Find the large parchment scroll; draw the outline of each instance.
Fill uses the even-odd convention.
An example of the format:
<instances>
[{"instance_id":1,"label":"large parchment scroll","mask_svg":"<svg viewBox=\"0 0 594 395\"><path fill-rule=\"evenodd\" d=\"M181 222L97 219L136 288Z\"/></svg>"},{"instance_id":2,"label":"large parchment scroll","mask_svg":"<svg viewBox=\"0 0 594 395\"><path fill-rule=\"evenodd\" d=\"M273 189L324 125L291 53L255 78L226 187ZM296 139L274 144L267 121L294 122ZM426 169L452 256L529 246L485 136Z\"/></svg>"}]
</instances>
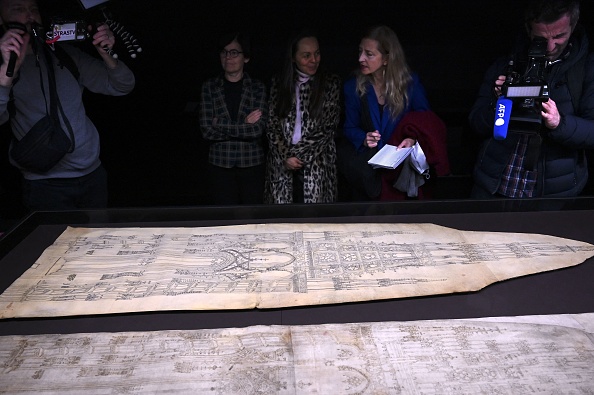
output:
<instances>
[{"instance_id":1,"label":"large parchment scroll","mask_svg":"<svg viewBox=\"0 0 594 395\"><path fill-rule=\"evenodd\" d=\"M101 333L59 335L4 336L0 338L0 394L153 394L157 393L246 395L277 394L339 394L344 395L411 394L590 394L594 392L594 314L566 316L525 317L517 324L512 316L493 322L478 320L454 320L364 323L300 326L264 326L212 330Z\"/></svg>"},{"instance_id":2,"label":"large parchment scroll","mask_svg":"<svg viewBox=\"0 0 594 395\"><path fill-rule=\"evenodd\" d=\"M587 243L545 235L462 231L430 224L261 224L202 228L120 228L106 229L68 228L42 255L37 262L0 296L0 318L59 316L169 310L243 309L328 304L475 291L498 281L579 264L594 255L594 246Z\"/></svg>"}]
</instances>

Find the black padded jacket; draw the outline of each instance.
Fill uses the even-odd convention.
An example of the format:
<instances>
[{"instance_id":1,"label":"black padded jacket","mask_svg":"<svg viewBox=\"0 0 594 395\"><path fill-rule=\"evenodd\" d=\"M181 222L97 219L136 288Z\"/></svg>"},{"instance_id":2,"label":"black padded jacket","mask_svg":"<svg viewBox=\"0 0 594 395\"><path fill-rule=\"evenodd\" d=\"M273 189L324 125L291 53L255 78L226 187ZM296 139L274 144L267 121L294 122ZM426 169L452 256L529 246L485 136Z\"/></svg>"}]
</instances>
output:
<instances>
[{"instance_id":1,"label":"black padded jacket","mask_svg":"<svg viewBox=\"0 0 594 395\"><path fill-rule=\"evenodd\" d=\"M585 150L594 148L594 54L589 53L589 43L582 27L578 26L571 37L567 55L562 61L548 67L546 74L550 97L554 100L561 115L561 122L555 130L541 129L542 142L536 166L538 176L536 186L535 197L568 197L577 196L585 187L588 177L588 169ZM504 140L497 140L493 138L496 99L493 91L494 83L499 75L503 75L510 58L499 58L488 70L479 91L479 95L470 112L469 119L471 128L486 140L482 144L473 173L474 181L477 186L495 195L500 184L502 175L515 148L520 135L511 131ZM581 95L572 102L572 95L577 96L575 84L569 81L582 78ZM525 38L518 48L525 48L528 44Z\"/></svg>"}]
</instances>

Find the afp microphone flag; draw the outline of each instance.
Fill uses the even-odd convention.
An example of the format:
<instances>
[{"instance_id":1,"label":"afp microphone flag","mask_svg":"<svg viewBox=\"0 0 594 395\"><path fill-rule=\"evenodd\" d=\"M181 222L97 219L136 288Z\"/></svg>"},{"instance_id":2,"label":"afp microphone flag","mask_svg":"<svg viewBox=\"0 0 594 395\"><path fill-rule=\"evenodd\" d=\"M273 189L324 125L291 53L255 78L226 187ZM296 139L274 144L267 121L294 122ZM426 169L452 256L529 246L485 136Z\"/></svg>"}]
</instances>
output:
<instances>
[{"instance_id":1,"label":"afp microphone flag","mask_svg":"<svg viewBox=\"0 0 594 395\"><path fill-rule=\"evenodd\" d=\"M512 109L512 100L505 97L501 96L498 100L496 104L495 113L494 128L493 135L496 140L502 140L506 138L509 124L510 117Z\"/></svg>"}]
</instances>

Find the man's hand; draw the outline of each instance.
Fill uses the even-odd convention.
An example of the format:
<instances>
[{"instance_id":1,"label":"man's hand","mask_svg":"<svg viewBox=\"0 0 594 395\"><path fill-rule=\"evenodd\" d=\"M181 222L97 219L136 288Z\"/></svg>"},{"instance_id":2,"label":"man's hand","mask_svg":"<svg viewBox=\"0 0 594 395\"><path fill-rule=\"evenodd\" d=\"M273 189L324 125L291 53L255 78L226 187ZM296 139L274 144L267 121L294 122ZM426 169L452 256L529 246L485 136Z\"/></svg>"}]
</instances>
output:
<instances>
[{"instance_id":1,"label":"man's hand","mask_svg":"<svg viewBox=\"0 0 594 395\"><path fill-rule=\"evenodd\" d=\"M549 129L555 129L560 125L561 117L557 108L555 101L550 98L546 101L542 101L542 109L541 114L543 118L545 126Z\"/></svg>"},{"instance_id":2,"label":"man's hand","mask_svg":"<svg viewBox=\"0 0 594 395\"><path fill-rule=\"evenodd\" d=\"M495 97L500 97L502 94L502 87L506 80L506 76L501 74L495 82L494 87L494 94L497 96Z\"/></svg>"},{"instance_id":3,"label":"man's hand","mask_svg":"<svg viewBox=\"0 0 594 395\"><path fill-rule=\"evenodd\" d=\"M110 53L113 48L115 44L115 39L114 34L111 30L107 24L103 24L97 27L97 31L93 34L92 39L92 43L96 48L98 52L105 62L109 68L115 68L117 65L117 61Z\"/></svg>"},{"instance_id":4,"label":"man's hand","mask_svg":"<svg viewBox=\"0 0 594 395\"><path fill-rule=\"evenodd\" d=\"M10 59L11 53L15 53L17 56L17 60L15 65L14 76L20 67L26 55L30 39L30 35L20 29L9 29L0 39L0 50L2 58L2 64L0 67L0 85L5 86L11 86L12 84L13 77L7 77L6 72Z\"/></svg>"}]
</instances>

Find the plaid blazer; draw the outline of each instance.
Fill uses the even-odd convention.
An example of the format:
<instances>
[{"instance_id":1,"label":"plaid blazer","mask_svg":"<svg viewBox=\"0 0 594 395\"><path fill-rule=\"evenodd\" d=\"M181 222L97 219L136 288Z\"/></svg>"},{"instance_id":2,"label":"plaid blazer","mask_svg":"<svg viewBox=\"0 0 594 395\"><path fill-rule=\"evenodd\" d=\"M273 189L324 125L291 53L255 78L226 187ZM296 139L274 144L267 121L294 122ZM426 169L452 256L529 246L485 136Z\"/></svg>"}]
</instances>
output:
<instances>
[{"instance_id":1,"label":"plaid blazer","mask_svg":"<svg viewBox=\"0 0 594 395\"><path fill-rule=\"evenodd\" d=\"M267 115L266 88L262 82L250 78L248 74L244 72L243 85L237 121L232 120L225 102L224 81L222 75L208 80L202 85L200 115L199 119L202 136L210 143L209 154L209 163L224 168L256 166L264 163L263 139ZM245 119L248 114L256 109L260 109L263 115L257 123L251 124L245 123ZM216 125L212 123L216 117Z\"/></svg>"}]
</instances>

